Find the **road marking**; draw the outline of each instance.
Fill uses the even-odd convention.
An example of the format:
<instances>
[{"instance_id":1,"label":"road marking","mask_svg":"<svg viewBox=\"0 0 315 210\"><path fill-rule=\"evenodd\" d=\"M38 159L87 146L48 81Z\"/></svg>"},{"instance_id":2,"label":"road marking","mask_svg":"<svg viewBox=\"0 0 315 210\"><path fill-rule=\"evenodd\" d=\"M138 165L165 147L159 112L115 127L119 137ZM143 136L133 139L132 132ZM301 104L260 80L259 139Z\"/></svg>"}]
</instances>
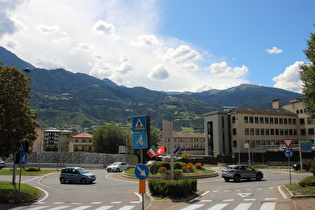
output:
<instances>
[{"instance_id":1,"label":"road marking","mask_svg":"<svg viewBox=\"0 0 315 210\"><path fill-rule=\"evenodd\" d=\"M224 208L224 207L228 205L229 204L217 204L212 207L207 210L220 210Z\"/></svg>"},{"instance_id":2,"label":"road marking","mask_svg":"<svg viewBox=\"0 0 315 210\"><path fill-rule=\"evenodd\" d=\"M193 199L189 200L189 202L193 202L201 197L202 197L208 193L210 192L208 191L206 191L206 192Z\"/></svg>"},{"instance_id":3,"label":"road marking","mask_svg":"<svg viewBox=\"0 0 315 210\"><path fill-rule=\"evenodd\" d=\"M64 204L64 202L54 202L53 204L59 205Z\"/></svg>"},{"instance_id":4,"label":"road marking","mask_svg":"<svg viewBox=\"0 0 315 210\"><path fill-rule=\"evenodd\" d=\"M253 204L251 203L241 203L235 208L233 209L235 210L246 210Z\"/></svg>"},{"instance_id":5,"label":"road marking","mask_svg":"<svg viewBox=\"0 0 315 210\"><path fill-rule=\"evenodd\" d=\"M40 206L36 207L33 207L30 209L34 210L38 210L50 207L48 206Z\"/></svg>"},{"instance_id":6,"label":"road marking","mask_svg":"<svg viewBox=\"0 0 315 210\"><path fill-rule=\"evenodd\" d=\"M136 206L131 205L127 205L123 207L118 210L129 210L135 207Z\"/></svg>"},{"instance_id":7,"label":"road marking","mask_svg":"<svg viewBox=\"0 0 315 210\"><path fill-rule=\"evenodd\" d=\"M101 204L103 202L92 202L89 204Z\"/></svg>"},{"instance_id":8,"label":"road marking","mask_svg":"<svg viewBox=\"0 0 315 210\"><path fill-rule=\"evenodd\" d=\"M253 198L251 199L244 199L244 201L255 201L257 199Z\"/></svg>"},{"instance_id":9,"label":"road marking","mask_svg":"<svg viewBox=\"0 0 315 210\"><path fill-rule=\"evenodd\" d=\"M235 200L233 199L227 199L223 200L223 202L233 202Z\"/></svg>"},{"instance_id":10,"label":"road marking","mask_svg":"<svg viewBox=\"0 0 315 210\"><path fill-rule=\"evenodd\" d=\"M133 193L139 197L139 202L142 202L142 197L139 193L135 192Z\"/></svg>"},{"instance_id":11,"label":"road marking","mask_svg":"<svg viewBox=\"0 0 315 210\"><path fill-rule=\"evenodd\" d=\"M92 207L90 206L79 206L81 207L72 208L72 210L82 210Z\"/></svg>"},{"instance_id":12,"label":"road marking","mask_svg":"<svg viewBox=\"0 0 315 210\"><path fill-rule=\"evenodd\" d=\"M203 202L208 203L212 202L212 200L202 200L199 202Z\"/></svg>"},{"instance_id":13,"label":"road marking","mask_svg":"<svg viewBox=\"0 0 315 210\"><path fill-rule=\"evenodd\" d=\"M132 201L129 203L134 204L142 203L139 201Z\"/></svg>"},{"instance_id":14,"label":"road marking","mask_svg":"<svg viewBox=\"0 0 315 210\"><path fill-rule=\"evenodd\" d=\"M265 201L272 201L277 200L277 198L265 198Z\"/></svg>"},{"instance_id":15,"label":"road marking","mask_svg":"<svg viewBox=\"0 0 315 210\"><path fill-rule=\"evenodd\" d=\"M236 193L239 195L244 198L252 194L250 193Z\"/></svg>"},{"instance_id":16,"label":"road marking","mask_svg":"<svg viewBox=\"0 0 315 210\"><path fill-rule=\"evenodd\" d=\"M101 206L101 207L94 209L97 210L106 210L112 208L114 206Z\"/></svg>"},{"instance_id":17,"label":"road marking","mask_svg":"<svg viewBox=\"0 0 315 210\"><path fill-rule=\"evenodd\" d=\"M194 210L202 207L206 204L193 204L187 207L182 209L183 210Z\"/></svg>"},{"instance_id":18,"label":"road marking","mask_svg":"<svg viewBox=\"0 0 315 210\"><path fill-rule=\"evenodd\" d=\"M278 190L285 200L286 198L287 200L287 197L283 191L281 190L281 186L278 186Z\"/></svg>"},{"instance_id":19,"label":"road marking","mask_svg":"<svg viewBox=\"0 0 315 210\"><path fill-rule=\"evenodd\" d=\"M263 203L260 209L261 210L268 210L275 209L276 202L266 202L264 203Z\"/></svg>"},{"instance_id":20,"label":"road marking","mask_svg":"<svg viewBox=\"0 0 315 210\"><path fill-rule=\"evenodd\" d=\"M119 204L123 202L120 201L112 201L114 202L110 202L110 204Z\"/></svg>"},{"instance_id":21,"label":"road marking","mask_svg":"<svg viewBox=\"0 0 315 210\"><path fill-rule=\"evenodd\" d=\"M49 209L51 210L59 210L64 209L69 207L71 206L57 206L59 207L51 208Z\"/></svg>"}]
</instances>

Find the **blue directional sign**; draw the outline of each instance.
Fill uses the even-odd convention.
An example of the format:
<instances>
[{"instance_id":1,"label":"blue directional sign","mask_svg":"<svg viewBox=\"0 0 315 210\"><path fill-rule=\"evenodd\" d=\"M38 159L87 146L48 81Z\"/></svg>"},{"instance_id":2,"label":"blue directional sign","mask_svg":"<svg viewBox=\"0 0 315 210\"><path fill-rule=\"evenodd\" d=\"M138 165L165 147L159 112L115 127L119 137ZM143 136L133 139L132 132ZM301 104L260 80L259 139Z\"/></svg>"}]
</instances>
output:
<instances>
[{"instance_id":1,"label":"blue directional sign","mask_svg":"<svg viewBox=\"0 0 315 210\"><path fill-rule=\"evenodd\" d=\"M138 179L142 180L147 178L149 174L149 170L147 166L143 164L140 164L136 166L135 170L135 174Z\"/></svg>"},{"instance_id":2,"label":"blue directional sign","mask_svg":"<svg viewBox=\"0 0 315 210\"><path fill-rule=\"evenodd\" d=\"M301 142L301 150L304 151L311 151L312 149L312 143L310 142Z\"/></svg>"},{"instance_id":3,"label":"blue directional sign","mask_svg":"<svg viewBox=\"0 0 315 210\"><path fill-rule=\"evenodd\" d=\"M27 153L20 153L20 157L19 164L26 164L27 160Z\"/></svg>"},{"instance_id":4,"label":"blue directional sign","mask_svg":"<svg viewBox=\"0 0 315 210\"><path fill-rule=\"evenodd\" d=\"M147 131L147 126L146 128L147 123L146 120L146 116L138 116L136 117L132 117L132 131L135 132L143 132Z\"/></svg>"},{"instance_id":5,"label":"blue directional sign","mask_svg":"<svg viewBox=\"0 0 315 210\"><path fill-rule=\"evenodd\" d=\"M293 151L290 149L286 149L284 152L285 156L289 158L291 158L293 155Z\"/></svg>"},{"instance_id":6,"label":"blue directional sign","mask_svg":"<svg viewBox=\"0 0 315 210\"><path fill-rule=\"evenodd\" d=\"M132 148L135 149L143 149L148 147L147 133L133 133L132 136Z\"/></svg>"}]
</instances>

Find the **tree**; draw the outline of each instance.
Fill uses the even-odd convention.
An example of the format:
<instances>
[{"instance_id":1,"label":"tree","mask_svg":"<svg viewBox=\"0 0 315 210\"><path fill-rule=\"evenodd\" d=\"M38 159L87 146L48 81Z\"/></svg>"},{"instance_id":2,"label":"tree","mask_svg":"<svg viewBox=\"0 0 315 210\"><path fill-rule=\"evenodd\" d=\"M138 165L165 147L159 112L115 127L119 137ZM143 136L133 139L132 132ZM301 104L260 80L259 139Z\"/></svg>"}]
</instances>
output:
<instances>
[{"instance_id":1,"label":"tree","mask_svg":"<svg viewBox=\"0 0 315 210\"><path fill-rule=\"evenodd\" d=\"M93 134L92 141L94 146L94 150L95 152L104 153L109 153L116 154L118 150L118 146L121 146L126 145L125 138L125 134L122 128L114 124L107 124L99 127Z\"/></svg>"},{"instance_id":2,"label":"tree","mask_svg":"<svg viewBox=\"0 0 315 210\"><path fill-rule=\"evenodd\" d=\"M150 142L148 146L148 150L149 149L153 146L157 148L158 150L158 145L159 145L161 141L160 137L160 133L158 129L157 129L152 126L150 126Z\"/></svg>"},{"instance_id":3,"label":"tree","mask_svg":"<svg viewBox=\"0 0 315 210\"><path fill-rule=\"evenodd\" d=\"M32 79L25 76L23 72L19 71L17 67L11 67L7 66L3 67L3 64L0 60L0 157L5 158L18 150L18 142L27 139L31 147L33 142L36 138L36 134L35 129L38 125L36 121L37 113L31 109L29 102L26 100L30 98L29 93L31 90L31 88L27 86L31 83Z\"/></svg>"},{"instance_id":4,"label":"tree","mask_svg":"<svg viewBox=\"0 0 315 210\"><path fill-rule=\"evenodd\" d=\"M314 157L311 163L311 167L310 170L313 174L314 177L315 175L315 159Z\"/></svg>"},{"instance_id":5,"label":"tree","mask_svg":"<svg viewBox=\"0 0 315 210\"><path fill-rule=\"evenodd\" d=\"M301 65L300 77L303 83L302 91L303 95L303 99L308 115L313 119L315 119L315 35L314 33L310 33L310 38L307 42L308 48L303 51L309 61L309 64L305 64Z\"/></svg>"}]
</instances>

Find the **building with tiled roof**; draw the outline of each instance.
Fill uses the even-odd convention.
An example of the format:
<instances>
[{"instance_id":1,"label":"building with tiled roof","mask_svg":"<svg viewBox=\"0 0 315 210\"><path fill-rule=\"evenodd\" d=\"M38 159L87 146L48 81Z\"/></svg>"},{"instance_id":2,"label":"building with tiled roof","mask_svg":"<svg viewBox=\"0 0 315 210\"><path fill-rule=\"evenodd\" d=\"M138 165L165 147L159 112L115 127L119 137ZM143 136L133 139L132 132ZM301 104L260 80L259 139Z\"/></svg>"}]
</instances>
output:
<instances>
[{"instance_id":1,"label":"building with tiled roof","mask_svg":"<svg viewBox=\"0 0 315 210\"><path fill-rule=\"evenodd\" d=\"M69 152L93 152L94 150L93 144L92 141L92 135L87 133L82 133L75 135L69 138Z\"/></svg>"}]
</instances>

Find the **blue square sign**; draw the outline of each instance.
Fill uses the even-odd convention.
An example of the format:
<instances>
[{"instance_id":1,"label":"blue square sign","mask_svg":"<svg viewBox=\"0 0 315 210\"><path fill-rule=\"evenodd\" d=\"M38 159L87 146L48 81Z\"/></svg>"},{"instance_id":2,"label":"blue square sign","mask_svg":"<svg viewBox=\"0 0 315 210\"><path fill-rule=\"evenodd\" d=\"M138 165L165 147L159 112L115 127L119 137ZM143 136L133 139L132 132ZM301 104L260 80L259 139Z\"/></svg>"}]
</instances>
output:
<instances>
[{"instance_id":1,"label":"blue square sign","mask_svg":"<svg viewBox=\"0 0 315 210\"><path fill-rule=\"evenodd\" d=\"M132 136L132 148L135 149L141 149L146 148L148 147L147 134L148 133L133 133Z\"/></svg>"},{"instance_id":2,"label":"blue square sign","mask_svg":"<svg viewBox=\"0 0 315 210\"><path fill-rule=\"evenodd\" d=\"M146 117L147 116L139 116L135 117L132 117L132 131L135 132L143 132L147 131L146 124L147 126Z\"/></svg>"}]
</instances>

